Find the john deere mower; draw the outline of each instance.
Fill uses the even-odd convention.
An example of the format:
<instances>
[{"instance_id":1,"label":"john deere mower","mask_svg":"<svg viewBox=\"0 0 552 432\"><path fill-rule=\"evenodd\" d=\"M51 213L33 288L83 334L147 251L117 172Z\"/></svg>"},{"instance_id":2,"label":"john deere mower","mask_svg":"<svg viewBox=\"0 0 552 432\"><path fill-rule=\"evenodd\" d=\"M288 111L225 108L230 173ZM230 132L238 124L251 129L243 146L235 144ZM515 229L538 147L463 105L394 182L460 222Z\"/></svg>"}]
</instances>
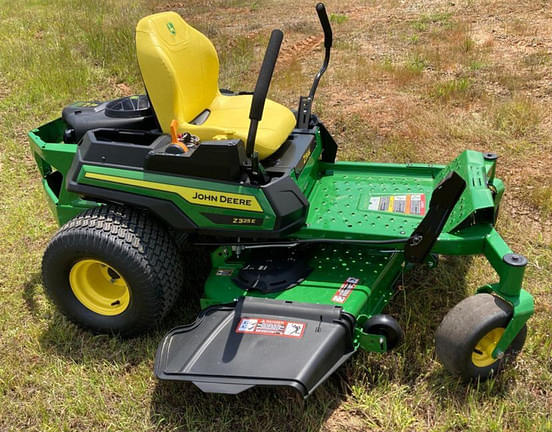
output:
<instances>
[{"instance_id":1,"label":"john deere mower","mask_svg":"<svg viewBox=\"0 0 552 432\"><path fill-rule=\"evenodd\" d=\"M329 63L333 35L323 3L315 6L324 32L325 59L308 93L293 111L266 98L283 35L279 29L272 32L254 92L234 92L218 88L219 61L213 43L172 11L141 18L136 29L137 58L147 93L106 102L77 102L64 108L61 117L28 133L50 207L61 228L47 246L43 260L43 280L46 293L64 315L91 331L131 336L159 323L177 300L200 288L189 283L198 246L211 252L211 268L203 290L200 313L195 322L172 329L160 343L155 360L155 375L162 380L191 381L203 391L235 394L257 385L291 386L307 397L358 349L383 353L398 345L404 334L397 320L383 312L404 272L421 263L436 264L436 255L484 255L498 275L498 281L484 285L449 311L436 331L436 355L448 370L467 379L486 379L522 348L526 335L526 322L534 311L532 296L521 287L527 259L511 251L494 227L505 185L495 175L497 155L467 150L447 165L336 162L337 143L311 109L317 86Z\"/></svg>"}]
</instances>

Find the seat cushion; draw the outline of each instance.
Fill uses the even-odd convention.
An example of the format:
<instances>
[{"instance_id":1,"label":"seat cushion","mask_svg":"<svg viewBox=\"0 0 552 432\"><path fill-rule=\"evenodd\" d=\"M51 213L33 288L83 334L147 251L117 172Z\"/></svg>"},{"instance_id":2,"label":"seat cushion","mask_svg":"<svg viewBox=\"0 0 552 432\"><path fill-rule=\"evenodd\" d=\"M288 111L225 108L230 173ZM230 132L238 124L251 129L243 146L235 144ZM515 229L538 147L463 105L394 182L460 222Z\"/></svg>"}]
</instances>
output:
<instances>
[{"instance_id":1,"label":"seat cushion","mask_svg":"<svg viewBox=\"0 0 552 432\"><path fill-rule=\"evenodd\" d=\"M215 98L209 107L210 115L202 125L207 130L213 128L225 131L220 135L225 135L229 138L238 138L246 142L250 124L249 113L252 99L252 95L225 96L221 94ZM259 155L260 159L264 159L275 152L287 138L295 126L296 122L295 116L287 107L267 99L265 105L262 119L259 123L255 143L255 150Z\"/></svg>"}]
</instances>

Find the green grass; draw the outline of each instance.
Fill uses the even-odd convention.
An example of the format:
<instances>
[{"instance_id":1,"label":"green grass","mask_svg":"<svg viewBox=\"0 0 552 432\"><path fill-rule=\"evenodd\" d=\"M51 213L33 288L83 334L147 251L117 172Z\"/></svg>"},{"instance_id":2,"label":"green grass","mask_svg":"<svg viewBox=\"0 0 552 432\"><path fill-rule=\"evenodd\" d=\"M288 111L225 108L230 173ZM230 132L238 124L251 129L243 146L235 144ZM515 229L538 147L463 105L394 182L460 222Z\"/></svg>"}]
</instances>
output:
<instances>
[{"instance_id":1,"label":"green grass","mask_svg":"<svg viewBox=\"0 0 552 432\"><path fill-rule=\"evenodd\" d=\"M432 93L434 97L438 99L447 101L456 98L460 98L467 97L472 84L468 78L463 77L445 81L437 84L435 86Z\"/></svg>"},{"instance_id":2,"label":"green grass","mask_svg":"<svg viewBox=\"0 0 552 432\"><path fill-rule=\"evenodd\" d=\"M340 24L344 23L348 18L347 16L343 14L331 13L329 18L331 23Z\"/></svg>"},{"instance_id":3,"label":"green grass","mask_svg":"<svg viewBox=\"0 0 552 432\"><path fill-rule=\"evenodd\" d=\"M541 113L539 108L535 102L530 99L521 97L516 97L501 104L495 109L494 116L494 124L497 129L514 137L520 137L524 136L539 125L541 118Z\"/></svg>"},{"instance_id":4,"label":"green grass","mask_svg":"<svg viewBox=\"0 0 552 432\"><path fill-rule=\"evenodd\" d=\"M524 287L535 295L536 315L530 320L528 342L518 361L498 377L483 383L465 384L445 371L435 358L433 333L447 310L478 287L495 279L482 258L443 258L437 270L421 268L406 276L405 285L387 309L406 329L406 343L390 354L358 353L305 402L288 390L256 389L238 396L204 395L191 385L157 382L152 375L153 358L160 338L170 327L193 320L199 309L201 271L161 327L133 340L91 335L66 321L45 298L40 275L41 256L56 227L45 203L37 169L28 149L26 131L60 115L61 107L75 100L106 99L143 91L134 51L133 30L138 18L158 10L175 9L212 39L221 57L221 87L251 91L271 28L286 25L286 44L305 39L313 28L320 33L314 8L307 17L303 4L289 0L232 1L142 2L55 0L0 1L0 263L0 431L8 431L416 431L550 431L552 373L551 296L552 254L550 171L552 149L551 98L546 79L551 56L540 48L519 54L514 44L505 48L517 54L506 58L496 46L479 42L466 22L491 28L486 16L515 15L510 27L497 29L497 38L510 28L521 34L545 16L536 6L461 1L451 10L440 11L441 1L431 0L415 13L400 2L330 2L326 9L347 11L346 21L336 26L331 66L321 83L314 107L339 142L339 159L445 163L465 148L500 153L498 173L507 185L498 228L512 247L530 258ZM277 68L270 97L294 108L299 94L305 94L321 59L320 49ZM531 36L539 44L546 42L537 27Z\"/></svg>"}]
</instances>

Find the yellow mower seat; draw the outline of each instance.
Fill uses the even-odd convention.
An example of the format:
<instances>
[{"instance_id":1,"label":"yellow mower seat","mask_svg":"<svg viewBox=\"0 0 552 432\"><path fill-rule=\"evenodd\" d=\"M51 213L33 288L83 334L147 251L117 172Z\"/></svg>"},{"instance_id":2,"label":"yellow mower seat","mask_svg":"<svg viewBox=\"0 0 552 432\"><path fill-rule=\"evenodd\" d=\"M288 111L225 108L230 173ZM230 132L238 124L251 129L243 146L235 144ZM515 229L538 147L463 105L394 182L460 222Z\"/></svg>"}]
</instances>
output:
<instances>
[{"instance_id":1,"label":"yellow mower seat","mask_svg":"<svg viewBox=\"0 0 552 432\"><path fill-rule=\"evenodd\" d=\"M164 12L142 18L137 25L136 34L137 56L143 79L151 102L162 130L169 134L171 121L176 118L180 132L189 132L198 136L201 140L222 139L240 139L246 141L250 122L249 113L252 95L222 95L218 88L219 62L215 48L208 38L188 24L176 12ZM277 103L267 99L264 109L263 118L259 123L255 144L255 149L261 159L268 157L280 147L295 126L295 117L289 109ZM198 120L208 114L206 119Z\"/></svg>"}]
</instances>

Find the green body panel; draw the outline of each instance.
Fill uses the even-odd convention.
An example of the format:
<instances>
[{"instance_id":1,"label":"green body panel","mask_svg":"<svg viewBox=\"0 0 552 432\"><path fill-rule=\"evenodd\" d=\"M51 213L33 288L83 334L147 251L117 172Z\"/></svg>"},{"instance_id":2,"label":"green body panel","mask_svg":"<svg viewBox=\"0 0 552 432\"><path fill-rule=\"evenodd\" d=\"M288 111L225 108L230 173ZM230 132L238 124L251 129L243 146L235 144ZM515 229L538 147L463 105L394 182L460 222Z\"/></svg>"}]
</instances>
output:
<instances>
[{"instance_id":1,"label":"green body panel","mask_svg":"<svg viewBox=\"0 0 552 432\"><path fill-rule=\"evenodd\" d=\"M374 200L381 202L403 196L423 195L427 212L433 189L452 169L463 177L467 186L432 250L436 254L463 255L483 254L498 274L498 282L480 287L479 292L494 292L513 306L513 317L493 354L496 358L503 353L534 311L532 296L522 289L524 267L512 267L504 262L503 256L512 252L493 227L504 188L503 183L495 177L495 160L486 160L480 152L465 151L447 166L424 164L390 164L345 162L329 163L320 161L322 146L320 135L316 132L316 145L299 176L290 174L308 199L309 207L305 225L287 237L302 239L330 238L337 239L370 239L407 238L423 218L424 212L406 214L397 210L393 205L383 210L374 205ZM363 322L372 315L381 313L394 292L395 281L404 267L404 258L399 245L396 252L382 253L367 246L319 246L309 261L314 271L296 287L274 294L244 291L232 282L232 276L243 266L244 258L238 260L230 248L219 247L212 255L213 266L206 284L202 307L229 302L243 295L260 296L307 303L337 304L331 300L348 277L359 278L358 282L342 305L345 311L356 316L355 345L371 351L383 352L387 349L384 337L364 333L361 328ZM262 189L258 187L118 168L84 165L78 176L78 182L107 189L163 199L173 202L202 230L226 228L209 220L203 213L247 218L252 217L262 218L262 224L242 228L262 231L274 229L275 215ZM49 205L59 224L63 224L85 209L98 205L66 190L65 179L78 146L63 143L64 122L59 118L30 132L31 149L39 169ZM255 197L260 207L259 211L219 207L192 202L173 188L190 188ZM119 180L130 180L132 184L122 184ZM235 231L241 226L229 225ZM92 173L96 178L86 177Z\"/></svg>"},{"instance_id":2,"label":"green body panel","mask_svg":"<svg viewBox=\"0 0 552 432\"><path fill-rule=\"evenodd\" d=\"M322 246L314 251L309 260L309 266L313 269L309 276L294 288L270 294L263 294L258 291L247 291L237 286L232 280L246 261L246 256L236 260L228 248L222 247L212 253L212 268L205 286L205 293L202 302L202 308L216 304L228 303L241 296L247 295L308 303L342 305L344 310L356 317L361 314L372 315L381 311L381 303L386 304L393 291L389 283L384 288L389 290L381 295L373 296L374 289L382 290L379 278L383 273L387 274L393 266L393 277L400 271L402 261L397 265L397 259L390 259L395 255L378 252L364 247L337 245L333 246ZM333 297L345 281L350 278L357 278L359 282L344 302L332 302ZM392 267L387 267L391 261Z\"/></svg>"},{"instance_id":3,"label":"green body panel","mask_svg":"<svg viewBox=\"0 0 552 432\"><path fill-rule=\"evenodd\" d=\"M71 165L77 149L77 144L67 144L63 142L63 133L67 126L62 119L57 119L29 132L31 150L40 172L49 207L60 226L76 216L83 211L92 207L99 206L96 202L84 200L78 195L67 191L62 182L59 192L49 184L47 177L57 170L62 176L63 181Z\"/></svg>"},{"instance_id":4,"label":"green body panel","mask_svg":"<svg viewBox=\"0 0 552 432\"><path fill-rule=\"evenodd\" d=\"M69 170L75 153L77 149L77 144L65 144L63 141L63 133L67 126L62 119L57 119L30 131L28 135L30 139L31 148L40 172L43 176L49 173L53 168L64 174Z\"/></svg>"},{"instance_id":5,"label":"green body panel","mask_svg":"<svg viewBox=\"0 0 552 432\"><path fill-rule=\"evenodd\" d=\"M254 217L263 219L261 226L247 226L248 230L268 230L274 227L275 215L261 188L256 187L183 177L147 172L97 166L83 165L77 179L79 183L102 187L147 196L164 199L172 202L178 207L198 226L205 229L212 228L217 230L226 225L216 224L206 217L204 213L249 218ZM171 185L218 192L244 195L256 198L261 207L261 211L250 211L210 206L207 200L204 205L194 204L175 192L155 189L144 186L140 186L118 183L112 181L100 180L86 177L87 173L94 173L122 179L130 179L163 185ZM228 225L235 229L240 227Z\"/></svg>"},{"instance_id":6,"label":"green body panel","mask_svg":"<svg viewBox=\"0 0 552 432\"><path fill-rule=\"evenodd\" d=\"M378 239L408 237L420 222L424 214L406 214L402 212L373 210L373 199L422 194L424 198L427 211L433 190L453 169L466 181L467 187L452 212L443 230L444 234L451 232L472 215L485 210L491 215L489 222L494 220L495 207L499 204L503 189L502 181L495 179L497 192L495 198L487 183L487 173L494 175L495 164L484 160L482 153L474 151L467 150L447 166L426 164L394 164L343 162L330 164L320 163L319 172L320 177L308 196L310 205L306 226L292 235L301 238L336 238L340 239L361 238Z\"/></svg>"},{"instance_id":7,"label":"green body panel","mask_svg":"<svg viewBox=\"0 0 552 432\"><path fill-rule=\"evenodd\" d=\"M494 164L487 164L482 153L470 150L466 150L444 168L436 177L434 186L441 182L446 175L452 171L454 171L462 177L466 182L467 186L464 192L455 206L442 232L450 232L461 224L469 217L482 210L487 209L494 215L494 210L495 204L492 193L488 186L488 173L492 172L494 177ZM491 217L490 221L495 219Z\"/></svg>"},{"instance_id":8,"label":"green body panel","mask_svg":"<svg viewBox=\"0 0 552 432\"><path fill-rule=\"evenodd\" d=\"M310 205L305 226L297 232L293 233L293 237L303 238L370 239L377 238L381 239L403 237L407 238L422 219L424 215L398 213L390 211L379 211L370 209L372 198L423 194L427 206L433 190L434 178L443 167L428 165L411 165L341 162L332 164L320 163L320 177L308 196Z\"/></svg>"}]
</instances>

